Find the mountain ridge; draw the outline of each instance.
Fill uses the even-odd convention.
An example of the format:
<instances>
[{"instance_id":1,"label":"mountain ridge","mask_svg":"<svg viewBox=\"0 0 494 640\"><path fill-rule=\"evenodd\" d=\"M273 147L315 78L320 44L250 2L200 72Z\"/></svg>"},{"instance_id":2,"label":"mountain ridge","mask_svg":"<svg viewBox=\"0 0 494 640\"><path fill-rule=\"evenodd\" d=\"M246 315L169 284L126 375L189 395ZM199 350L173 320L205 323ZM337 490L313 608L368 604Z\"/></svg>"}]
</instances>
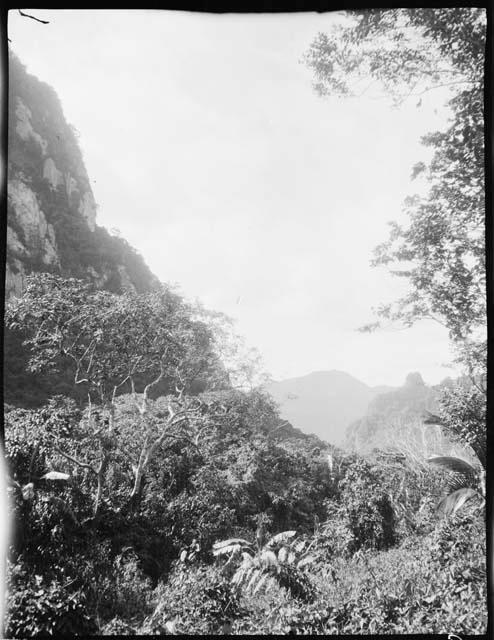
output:
<instances>
[{"instance_id":1,"label":"mountain ridge","mask_svg":"<svg viewBox=\"0 0 494 640\"><path fill-rule=\"evenodd\" d=\"M347 372L335 369L315 371L305 375L272 382L264 387L270 393L279 406L281 416L306 433L313 433L323 440L336 444L341 444L345 437L345 430L350 424L364 415L371 400L379 394L394 389L383 385L371 387Z\"/></svg>"}]
</instances>

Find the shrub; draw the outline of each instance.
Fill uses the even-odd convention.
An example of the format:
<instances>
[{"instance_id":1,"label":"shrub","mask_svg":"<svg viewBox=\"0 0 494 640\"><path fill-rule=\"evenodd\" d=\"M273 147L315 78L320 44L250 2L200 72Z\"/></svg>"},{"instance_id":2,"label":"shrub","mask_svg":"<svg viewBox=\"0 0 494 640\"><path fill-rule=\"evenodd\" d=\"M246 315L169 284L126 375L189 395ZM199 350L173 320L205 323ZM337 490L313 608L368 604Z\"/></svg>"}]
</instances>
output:
<instances>
[{"instance_id":1,"label":"shrub","mask_svg":"<svg viewBox=\"0 0 494 640\"><path fill-rule=\"evenodd\" d=\"M116 556L109 566L99 566L99 575L94 576L90 588L90 597L88 598L101 625L108 623L112 620L118 619L125 625L129 626L136 621L140 622L153 610L151 601L152 589L150 580L145 577L139 566L137 557L132 550L127 550Z\"/></svg>"},{"instance_id":2,"label":"shrub","mask_svg":"<svg viewBox=\"0 0 494 640\"><path fill-rule=\"evenodd\" d=\"M386 549L397 542L395 514L388 495L381 486L381 479L378 472L365 460L356 458L353 464L349 466L340 484L342 490L341 503L353 538L349 544L349 551L354 552L361 548Z\"/></svg>"},{"instance_id":3,"label":"shrub","mask_svg":"<svg viewBox=\"0 0 494 640\"><path fill-rule=\"evenodd\" d=\"M45 581L42 576L33 576L29 574L26 568L19 567L9 587L5 631L7 637L19 637L23 638L41 634L85 635L96 632L96 625L87 612L84 595L79 591L71 592L59 582L54 580L50 582Z\"/></svg>"},{"instance_id":4,"label":"shrub","mask_svg":"<svg viewBox=\"0 0 494 640\"><path fill-rule=\"evenodd\" d=\"M163 634L173 630L178 633L201 634L213 634L221 632L234 620L244 614L237 597L226 578L221 575L216 567L208 566L188 566L182 563L177 563L166 584L160 583L155 591L156 610L146 621L140 631L142 633Z\"/></svg>"}]
</instances>

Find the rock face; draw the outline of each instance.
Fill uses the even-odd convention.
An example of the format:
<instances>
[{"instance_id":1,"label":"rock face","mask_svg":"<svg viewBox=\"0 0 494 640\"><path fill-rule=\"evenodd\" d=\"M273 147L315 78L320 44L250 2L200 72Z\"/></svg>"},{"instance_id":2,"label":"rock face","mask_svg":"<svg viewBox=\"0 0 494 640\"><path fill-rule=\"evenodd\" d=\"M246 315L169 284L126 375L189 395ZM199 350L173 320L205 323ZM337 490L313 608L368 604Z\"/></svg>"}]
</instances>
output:
<instances>
[{"instance_id":1,"label":"rock face","mask_svg":"<svg viewBox=\"0 0 494 640\"><path fill-rule=\"evenodd\" d=\"M81 215L85 220L90 230L93 231L95 230L96 208L96 204L93 195L91 191L86 191L83 195L80 201L79 205L78 210Z\"/></svg>"},{"instance_id":2,"label":"rock face","mask_svg":"<svg viewBox=\"0 0 494 640\"><path fill-rule=\"evenodd\" d=\"M39 205L36 194L24 183L19 180L13 180L9 182L8 199L13 216L11 221L20 232L22 241L12 226L8 227L13 237L14 245L22 255L23 253L39 259L47 266L60 266L57 251L55 233L52 225L48 224L45 216Z\"/></svg>"},{"instance_id":3,"label":"rock face","mask_svg":"<svg viewBox=\"0 0 494 640\"><path fill-rule=\"evenodd\" d=\"M8 252L6 268L6 296L21 295L24 285L25 275L32 270L61 270L55 233L53 226L47 222L45 215L41 209L36 195L29 186L20 180L14 179L8 183L8 211L7 244Z\"/></svg>"},{"instance_id":4,"label":"rock face","mask_svg":"<svg viewBox=\"0 0 494 640\"><path fill-rule=\"evenodd\" d=\"M114 237L96 224L96 203L78 143L76 130L66 122L59 98L50 86L29 74L14 54L9 52L9 104L8 177L6 297L22 294L26 276L33 271L52 271L65 276L92 279L97 286L117 291L131 289L140 291L154 288L158 282L137 252L122 239Z\"/></svg>"},{"instance_id":5,"label":"rock face","mask_svg":"<svg viewBox=\"0 0 494 640\"><path fill-rule=\"evenodd\" d=\"M52 158L47 158L45 161L43 171L43 178L47 180L54 191L63 183L63 176L61 172L57 169L55 164Z\"/></svg>"},{"instance_id":6,"label":"rock face","mask_svg":"<svg viewBox=\"0 0 494 640\"><path fill-rule=\"evenodd\" d=\"M15 131L22 140L26 141L31 138L37 143L39 144L42 155L46 155L48 143L34 130L31 122L32 116L31 111L17 95L15 99L16 106L15 110L16 120Z\"/></svg>"},{"instance_id":7,"label":"rock face","mask_svg":"<svg viewBox=\"0 0 494 640\"><path fill-rule=\"evenodd\" d=\"M404 385L387 392L377 395L370 403L365 414L349 426L346 432L346 444L349 449L363 453L368 453L372 448L402 450L407 446L410 451L417 450L418 445L424 445L425 441L437 436L435 427L427 428L424 424L424 416L427 411L437 414L438 408L437 403L438 387L430 387L425 384L420 373L414 372L407 375Z\"/></svg>"}]
</instances>

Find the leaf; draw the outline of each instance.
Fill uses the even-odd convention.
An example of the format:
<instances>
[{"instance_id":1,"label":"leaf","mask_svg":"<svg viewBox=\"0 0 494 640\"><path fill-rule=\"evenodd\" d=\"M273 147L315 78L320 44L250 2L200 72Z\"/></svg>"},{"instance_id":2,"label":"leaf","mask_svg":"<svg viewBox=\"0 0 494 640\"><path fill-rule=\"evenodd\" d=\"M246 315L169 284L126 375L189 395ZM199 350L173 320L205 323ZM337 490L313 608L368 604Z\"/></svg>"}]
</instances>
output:
<instances>
[{"instance_id":1,"label":"leaf","mask_svg":"<svg viewBox=\"0 0 494 640\"><path fill-rule=\"evenodd\" d=\"M231 580L232 584L235 584L240 585L247 575L250 575L250 570L246 571L244 567L242 565L236 572Z\"/></svg>"},{"instance_id":2,"label":"leaf","mask_svg":"<svg viewBox=\"0 0 494 640\"><path fill-rule=\"evenodd\" d=\"M28 483L22 487L22 496L24 500L30 500L34 498L35 491L34 488L34 484L32 483Z\"/></svg>"},{"instance_id":3,"label":"leaf","mask_svg":"<svg viewBox=\"0 0 494 640\"><path fill-rule=\"evenodd\" d=\"M273 546L277 544L283 543L294 537L296 535L296 531L293 531L289 530L291 531L287 531L279 533L274 536L268 541L267 546Z\"/></svg>"},{"instance_id":4,"label":"leaf","mask_svg":"<svg viewBox=\"0 0 494 640\"><path fill-rule=\"evenodd\" d=\"M296 544L295 544L294 548L297 553L301 553L305 547L306 546L306 542L303 540L301 541L300 541Z\"/></svg>"},{"instance_id":5,"label":"leaf","mask_svg":"<svg viewBox=\"0 0 494 640\"><path fill-rule=\"evenodd\" d=\"M233 539L228 539L223 541L217 542L213 544L213 549L217 549L234 544L241 544L250 547L252 543L250 543L244 539L236 538L231 538Z\"/></svg>"},{"instance_id":6,"label":"leaf","mask_svg":"<svg viewBox=\"0 0 494 640\"><path fill-rule=\"evenodd\" d=\"M278 561L276 556L274 552L270 550L264 550L261 554L260 558L261 562L265 563L268 566L276 566L278 565Z\"/></svg>"},{"instance_id":7,"label":"leaf","mask_svg":"<svg viewBox=\"0 0 494 640\"><path fill-rule=\"evenodd\" d=\"M213 555L218 557L223 555L232 554L239 552L241 548L241 546L237 544L231 544L233 545L223 547L218 549L213 549Z\"/></svg>"},{"instance_id":8,"label":"leaf","mask_svg":"<svg viewBox=\"0 0 494 640\"><path fill-rule=\"evenodd\" d=\"M428 463L445 468L452 472L466 474L475 474L476 470L471 464L464 460L459 458L448 456L433 456L427 459Z\"/></svg>"},{"instance_id":9,"label":"leaf","mask_svg":"<svg viewBox=\"0 0 494 640\"><path fill-rule=\"evenodd\" d=\"M252 574L248 583L246 587L247 591L251 591L250 590L258 579L259 579L260 575L259 569L255 569L252 573Z\"/></svg>"},{"instance_id":10,"label":"leaf","mask_svg":"<svg viewBox=\"0 0 494 640\"><path fill-rule=\"evenodd\" d=\"M438 506L438 510L443 512L446 515L453 515L469 500L479 495L476 491L470 488L462 488L452 493L442 500L441 501Z\"/></svg>"},{"instance_id":11,"label":"leaf","mask_svg":"<svg viewBox=\"0 0 494 640\"><path fill-rule=\"evenodd\" d=\"M309 564L313 563L316 559L317 558L313 555L308 555L301 559L297 564L297 568L301 568Z\"/></svg>"},{"instance_id":12,"label":"leaf","mask_svg":"<svg viewBox=\"0 0 494 640\"><path fill-rule=\"evenodd\" d=\"M242 551L242 561L245 566L250 566L254 564L255 564L255 557L249 553L244 551L243 553Z\"/></svg>"},{"instance_id":13,"label":"leaf","mask_svg":"<svg viewBox=\"0 0 494 640\"><path fill-rule=\"evenodd\" d=\"M53 480L63 480L65 481L70 479L70 474L54 471L50 471L40 477L40 479Z\"/></svg>"},{"instance_id":14,"label":"leaf","mask_svg":"<svg viewBox=\"0 0 494 640\"><path fill-rule=\"evenodd\" d=\"M268 573L264 573L259 580L256 585L254 589L253 594L256 594L265 584L269 578L269 574Z\"/></svg>"},{"instance_id":15,"label":"leaf","mask_svg":"<svg viewBox=\"0 0 494 640\"><path fill-rule=\"evenodd\" d=\"M278 560L281 562L285 562L287 558L288 554L288 549L285 547L283 547L279 550L278 555Z\"/></svg>"}]
</instances>

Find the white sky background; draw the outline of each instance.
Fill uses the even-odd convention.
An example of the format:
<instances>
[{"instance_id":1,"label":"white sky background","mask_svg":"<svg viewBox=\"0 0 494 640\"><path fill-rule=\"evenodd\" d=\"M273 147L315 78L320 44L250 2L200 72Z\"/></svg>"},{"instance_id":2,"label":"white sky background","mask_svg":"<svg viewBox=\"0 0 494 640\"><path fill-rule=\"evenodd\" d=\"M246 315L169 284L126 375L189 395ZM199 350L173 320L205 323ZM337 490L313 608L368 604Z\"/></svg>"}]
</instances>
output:
<instances>
[{"instance_id":1,"label":"white sky background","mask_svg":"<svg viewBox=\"0 0 494 640\"><path fill-rule=\"evenodd\" d=\"M444 94L426 93L419 109L415 100L394 111L386 100L319 99L312 90L312 73L299 61L318 32L329 29L335 14L221 15L163 11L104 11L32 10L33 15L51 21L45 26L10 11L9 32L13 48L29 71L55 88L62 102L67 120L78 128L84 158L98 206L98 224L120 230L161 280L178 284L185 297L201 299L205 306L237 318L237 331L262 353L268 371L277 379L299 376L316 370L341 369L369 384L400 385L409 371L420 371L429 384L455 373L441 365L452 360L445 329L427 321L410 330L361 334L354 329L374 319L370 307L395 299L405 284L370 266L373 248L388 237L387 220L403 220L401 201L420 187L409 179L413 165L431 153L418 142L422 134L445 127Z\"/></svg>"}]
</instances>

